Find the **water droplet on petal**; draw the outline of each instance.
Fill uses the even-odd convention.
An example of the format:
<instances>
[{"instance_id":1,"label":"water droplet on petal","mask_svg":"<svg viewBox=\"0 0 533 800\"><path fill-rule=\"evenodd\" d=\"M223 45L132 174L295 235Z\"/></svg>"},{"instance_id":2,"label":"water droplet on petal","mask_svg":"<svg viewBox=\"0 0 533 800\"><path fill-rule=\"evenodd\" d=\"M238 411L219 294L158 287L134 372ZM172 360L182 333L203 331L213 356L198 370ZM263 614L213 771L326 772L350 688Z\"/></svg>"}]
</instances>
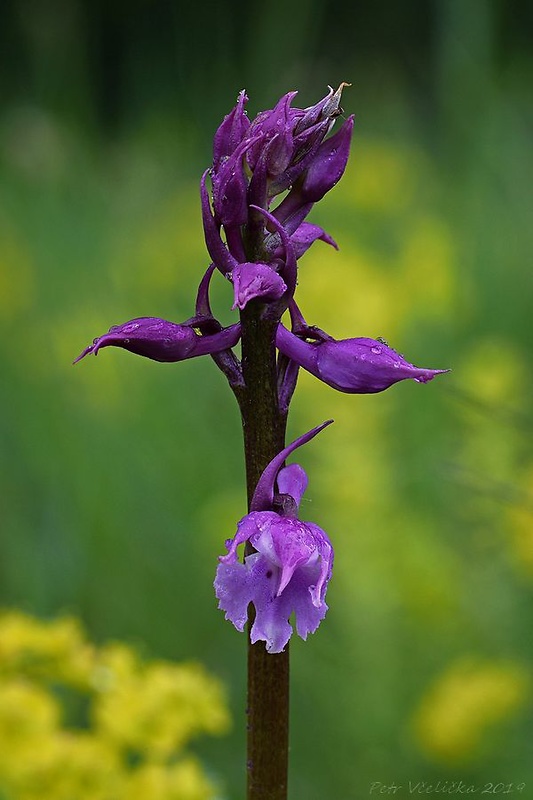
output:
<instances>
[{"instance_id":1,"label":"water droplet on petal","mask_svg":"<svg viewBox=\"0 0 533 800\"><path fill-rule=\"evenodd\" d=\"M134 331L140 327L139 323L131 323L126 325L121 329L125 333L129 333Z\"/></svg>"},{"instance_id":2,"label":"water droplet on petal","mask_svg":"<svg viewBox=\"0 0 533 800\"><path fill-rule=\"evenodd\" d=\"M383 348L375 346L371 348L371 352L374 354L378 355L381 354Z\"/></svg>"}]
</instances>

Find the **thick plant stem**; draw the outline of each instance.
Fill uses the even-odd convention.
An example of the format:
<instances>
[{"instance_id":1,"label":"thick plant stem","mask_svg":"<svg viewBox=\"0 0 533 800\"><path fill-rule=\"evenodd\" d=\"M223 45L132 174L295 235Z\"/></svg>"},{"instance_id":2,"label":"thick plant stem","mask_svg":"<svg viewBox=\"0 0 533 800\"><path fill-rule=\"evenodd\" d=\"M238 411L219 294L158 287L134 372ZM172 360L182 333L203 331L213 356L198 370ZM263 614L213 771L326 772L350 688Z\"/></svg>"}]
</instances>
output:
<instances>
[{"instance_id":1,"label":"thick plant stem","mask_svg":"<svg viewBox=\"0 0 533 800\"><path fill-rule=\"evenodd\" d=\"M248 645L247 750L247 800L286 800L287 793L289 706L289 647L281 654L268 654L263 641ZM268 463L284 448L286 415L280 412L277 398L275 334L277 322L261 319L262 304L250 302L241 315L242 329L242 365L245 388L240 397L240 403L243 426L248 498L249 506L259 477ZM249 630L253 622L253 609L250 605Z\"/></svg>"}]
</instances>

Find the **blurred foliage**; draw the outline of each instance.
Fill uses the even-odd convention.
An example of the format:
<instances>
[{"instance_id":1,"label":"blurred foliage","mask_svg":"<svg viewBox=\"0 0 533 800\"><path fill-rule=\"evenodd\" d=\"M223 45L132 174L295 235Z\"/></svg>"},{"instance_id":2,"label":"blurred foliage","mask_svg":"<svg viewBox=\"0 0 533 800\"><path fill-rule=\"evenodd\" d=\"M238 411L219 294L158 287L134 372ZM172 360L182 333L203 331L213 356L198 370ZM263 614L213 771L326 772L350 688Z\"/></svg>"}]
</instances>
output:
<instances>
[{"instance_id":1,"label":"blurred foliage","mask_svg":"<svg viewBox=\"0 0 533 800\"><path fill-rule=\"evenodd\" d=\"M196 758L185 749L191 739L201 734L219 735L228 731L229 718L222 686L198 664L143 660L131 646L119 642L98 647L91 644L78 621L71 617L45 622L13 610L0 615L0 796L6 800L72 800L173 800L210 800L216 789Z\"/></svg>"},{"instance_id":2,"label":"blurred foliage","mask_svg":"<svg viewBox=\"0 0 533 800\"><path fill-rule=\"evenodd\" d=\"M318 1L271 8L260 33L238 3L221 3L208 23L191 10L171 18L174 3L89 4L27 1L0 6L5 105L0 116L0 285L2 538L0 542L0 602L45 616L68 609L81 618L96 642L120 638L168 660L199 659L229 685L235 729L229 737L197 743L202 765L225 784L223 797L241 797L244 771L245 641L217 613L212 587L216 558L246 508L238 413L223 379L208 359L165 366L110 350L73 368L69 364L91 339L114 324L145 314L181 321L191 315L196 285L207 264L199 212L198 176L209 162L212 130L246 84L252 115L297 84L303 105L322 95L325 84L353 79L344 107L358 116L351 161L344 178L312 216L340 243L339 253L318 242L301 261L298 297L306 318L336 336L382 336L416 364L454 370L426 387L406 383L371 398L341 395L302 373L290 422L290 438L332 416L337 422L300 456L311 477L302 515L325 527L337 550L327 621L307 643L293 642L291 785L295 798L361 798L373 781L444 780L533 782L531 693L533 541L532 367L531 192L531 3L484 0L362 4L334 8ZM122 713L146 714L168 686L167 668L147 668L141 697L136 676L98 717L111 741L139 742ZM158 757L180 733L171 727L155 737L137 795L170 797ZM43 684L31 682L16 707L34 703L29 726L57 731L57 704ZM231 320L229 287L219 280L212 301L224 322ZM107 764L90 749L100 744L81 741L79 760ZM283 64L270 57L274 40L283 49Z\"/></svg>"}]
</instances>

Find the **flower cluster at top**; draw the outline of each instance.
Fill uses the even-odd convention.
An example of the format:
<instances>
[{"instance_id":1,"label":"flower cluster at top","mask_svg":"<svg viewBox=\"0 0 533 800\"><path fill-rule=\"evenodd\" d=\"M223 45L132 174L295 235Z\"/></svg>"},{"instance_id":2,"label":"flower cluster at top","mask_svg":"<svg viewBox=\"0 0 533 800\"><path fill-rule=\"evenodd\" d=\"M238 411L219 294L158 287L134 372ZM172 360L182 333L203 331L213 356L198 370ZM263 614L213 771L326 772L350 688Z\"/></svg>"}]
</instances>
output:
<instances>
[{"instance_id":1,"label":"flower cluster at top","mask_svg":"<svg viewBox=\"0 0 533 800\"><path fill-rule=\"evenodd\" d=\"M131 647L121 642L99 646L92 645L78 621L73 617L42 621L15 610L0 614L0 796L16 800L68 800L161 800L209 800L217 791L200 762L187 751L190 740L200 734L221 735L229 729L229 716L223 687L198 664L143 660Z\"/></svg>"},{"instance_id":2,"label":"flower cluster at top","mask_svg":"<svg viewBox=\"0 0 533 800\"><path fill-rule=\"evenodd\" d=\"M205 240L212 262L200 283L194 316L180 324L153 317L141 317L113 327L84 350L76 361L107 346L116 346L160 362L176 362L209 353L234 387L243 381L239 361L231 349L240 341L240 323L224 328L212 313L209 301L209 283L216 269L233 285L233 308L242 311L252 304L261 309L261 316L279 321L275 343L280 353L280 408L286 411L301 367L339 391L350 393L372 393L381 391L406 378L425 383L445 370L420 369L382 341L364 337L337 340L317 327L307 325L295 301L297 262L318 239L336 248L334 239L318 225L305 221L313 207L341 178L348 160L354 117L347 117L335 133L330 133L338 118L342 117L341 96L345 83L335 91L331 90L316 104L304 109L293 106L297 92L284 94L274 108L260 113L250 122L245 110L248 98L242 90L232 111L225 117L214 136L212 167L205 172L201 181L201 202ZM279 320L288 308L290 315L290 330Z\"/></svg>"},{"instance_id":3,"label":"flower cluster at top","mask_svg":"<svg viewBox=\"0 0 533 800\"><path fill-rule=\"evenodd\" d=\"M338 247L328 232L306 220L311 210L340 179L348 161L354 118L350 116L332 133L338 118L342 117L341 96L345 83L306 109L293 106L297 92L286 93L274 107L249 120L245 110L248 97L242 90L232 111L225 117L214 136L212 167L202 175L200 190L204 235L211 262L200 283L193 317L179 324L152 317L139 318L112 328L83 351L76 361L107 346L117 346L158 361L175 362L209 353L226 376L237 397L245 385L241 362L233 350L248 318L269 324L277 351L278 413L286 416L301 367L338 391L363 394L380 392L407 378L424 384L446 370L419 369L380 339L354 338L339 340L306 322L295 300L299 260L317 240ZM282 652L293 631L288 620L294 612L296 629L301 638L316 630L327 609L325 596L333 561L333 551L327 535L316 525L298 520L298 507L308 479L299 464L282 467L286 456L321 430L322 425L296 440L273 459L260 478L249 513L240 521L235 538L226 542L228 553L220 559L214 587L220 606L237 629L243 630L250 602L256 610L250 640L264 641L268 652ZM240 311L240 322L224 327L212 314L209 298L210 280L217 269L233 288L233 310ZM237 546L249 545L244 563L237 561ZM289 327L280 320L288 311Z\"/></svg>"}]
</instances>

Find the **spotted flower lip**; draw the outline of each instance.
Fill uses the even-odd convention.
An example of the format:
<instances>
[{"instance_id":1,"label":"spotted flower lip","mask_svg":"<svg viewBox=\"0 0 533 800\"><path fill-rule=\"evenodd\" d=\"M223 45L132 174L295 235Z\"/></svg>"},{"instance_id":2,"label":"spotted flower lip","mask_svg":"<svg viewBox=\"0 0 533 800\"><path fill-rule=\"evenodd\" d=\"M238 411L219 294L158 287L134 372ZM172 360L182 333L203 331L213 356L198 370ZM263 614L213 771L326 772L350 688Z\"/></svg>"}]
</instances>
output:
<instances>
[{"instance_id":1,"label":"spotted flower lip","mask_svg":"<svg viewBox=\"0 0 533 800\"><path fill-rule=\"evenodd\" d=\"M115 346L159 362L175 362L202 355L220 352L234 346L240 338L240 324L236 324L211 335L198 335L191 325L179 324L152 317L141 317L113 327L105 334L95 339L74 361L75 364L89 354L96 354L104 347Z\"/></svg>"},{"instance_id":2,"label":"spotted flower lip","mask_svg":"<svg viewBox=\"0 0 533 800\"><path fill-rule=\"evenodd\" d=\"M277 328L276 343L280 351L299 365L335 389L348 393L375 393L383 391L398 382L407 379L412 379L420 383L427 383L440 374L447 373L448 369L431 369L419 368L408 362L405 358L383 342L369 338L356 338L341 340L330 339L314 342L307 342L292 333L281 324Z\"/></svg>"},{"instance_id":3,"label":"spotted flower lip","mask_svg":"<svg viewBox=\"0 0 533 800\"><path fill-rule=\"evenodd\" d=\"M325 597L333 566L333 549L327 534L314 523L301 521L297 515L300 502L307 485L307 475L300 465L281 466L288 455L302 444L308 441L329 424L331 420L298 438L274 458L266 468L258 483L249 513L238 524L236 536L226 541L227 554L220 557L214 584L219 607L238 630L243 632L248 616L248 607L251 602L256 610L250 634L251 642L264 641L268 653L278 653L283 651L293 632L289 618L294 611L296 631L303 640L317 629L328 608ZM248 542L254 550L240 563L237 553L238 546Z\"/></svg>"}]
</instances>

